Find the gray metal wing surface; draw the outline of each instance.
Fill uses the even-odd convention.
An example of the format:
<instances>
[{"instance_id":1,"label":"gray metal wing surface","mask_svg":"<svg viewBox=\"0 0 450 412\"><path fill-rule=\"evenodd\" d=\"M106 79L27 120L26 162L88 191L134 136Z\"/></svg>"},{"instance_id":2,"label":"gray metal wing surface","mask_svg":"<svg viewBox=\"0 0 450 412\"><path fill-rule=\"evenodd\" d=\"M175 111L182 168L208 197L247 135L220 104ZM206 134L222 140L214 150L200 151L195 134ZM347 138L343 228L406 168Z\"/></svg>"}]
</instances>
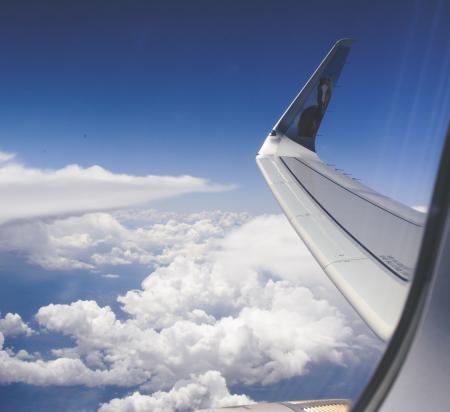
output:
<instances>
[{"instance_id":1,"label":"gray metal wing surface","mask_svg":"<svg viewBox=\"0 0 450 412\"><path fill-rule=\"evenodd\" d=\"M323 162L316 152L316 136L350 49L351 39L344 39L337 42L267 137L256 158L257 164L270 188L293 227L309 249L327 275L376 334L384 340L389 340L396 326L406 299L422 236L426 215L380 194Z\"/></svg>"}]
</instances>

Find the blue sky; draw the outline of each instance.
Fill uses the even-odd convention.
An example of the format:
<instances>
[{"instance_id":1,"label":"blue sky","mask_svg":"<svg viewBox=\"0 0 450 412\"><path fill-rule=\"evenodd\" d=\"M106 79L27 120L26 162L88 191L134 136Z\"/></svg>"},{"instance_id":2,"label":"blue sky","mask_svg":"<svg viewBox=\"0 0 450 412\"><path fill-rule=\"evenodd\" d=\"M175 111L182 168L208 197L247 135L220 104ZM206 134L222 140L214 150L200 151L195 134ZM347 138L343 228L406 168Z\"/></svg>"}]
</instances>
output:
<instances>
[{"instance_id":1,"label":"blue sky","mask_svg":"<svg viewBox=\"0 0 450 412\"><path fill-rule=\"evenodd\" d=\"M337 39L351 36L355 41L317 141L319 155L378 190L411 205L427 205L450 110L450 5L444 1L233 1L223 2L201 1L133 1L4 1L0 15L0 45L2 65L0 80L0 151L15 153L20 173L25 174L33 167L44 177L46 168L65 171L65 192L46 201L56 205L52 214L34 215L25 220L4 224L1 209L0 262L0 318L8 312L17 313L39 333L30 336L6 336L5 347L40 352L44 362L52 358L52 350L72 345L87 365L76 324L70 329L55 325L58 316L47 305L60 303L59 312L82 315L98 311L109 304L118 320L140 325L140 316L116 300L119 295L145 300L149 292L144 283L166 266L174 278L174 284L189 276L196 282L204 281L193 268L214 275L218 257L220 264L235 260L243 279L262 296L279 293L277 287L311 300L311 309L300 306L307 314L310 330L321 330L325 318L335 319L330 328L329 348L301 350L317 364L300 365L294 375L284 376L267 386L259 381L244 385L233 371L224 372L231 393L246 393L254 399L278 400L297 397L344 396L356 398L381 353L380 343L333 290L298 239L280 217L249 217L263 213L281 213L254 164L256 153L268 132ZM85 185L99 173L94 164L113 172L119 200L140 195L123 189L117 175L193 175L216 183L238 185L234 190L216 191L202 180L190 181L186 195L174 198L157 195L149 205L160 212L132 211L86 215L106 208L93 205L71 210L66 204L97 189ZM122 397L144 387L106 384L92 388L67 380L67 387L28 385L22 382L0 386L0 397L9 410L46 410L51 403L55 408L92 409L114 397ZM220 313L243 323L236 310L219 301L206 315L217 314L216 328L222 327ZM273 313L264 312L267 302L250 305L252 298L236 295L269 322ZM69 307L78 299L95 301L93 308ZM145 180L145 190L161 190L162 183ZM161 279L153 285L169 295L174 292ZM66 166L78 163L75 180ZM157 328L175 333L171 323ZM186 314L195 316L186 298ZM260 266L251 260L253 255L264 261ZM43 318L33 316L45 306ZM292 280L298 266L300 281ZM178 307L168 314L176 319ZM268 232L272 246L264 244ZM210 300L218 298L212 287ZM205 215L187 215L205 210ZM187 370L176 372L186 378ZM267 280L272 275L276 286ZM302 284L312 291L309 296Z\"/></svg>"},{"instance_id":2,"label":"blue sky","mask_svg":"<svg viewBox=\"0 0 450 412\"><path fill-rule=\"evenodd\" d=\"M120 1L64 2L8 2L3 5L1 28L2 70L0 104L2 123L0 134L3 150L16 152L29 166L57 168L73 162L86 166L98 164L110 170L132 174L189 174L242 185L236 193L175 202L171 208L221 207L259 212L277 210L255 167L254 156L266 134L335 41L343 37L353 37L355 43L341 80L341 87L323 124L321 145L324 157L382 189L393 173L403 181L408 164L435 164L447 121L448 96L448 3L441 1L391 2L331 1L318 3L293 1L275 2L150 2L136 1L126 4ZM374 176L368 173L366 164L386 157L400 166L396 169ZM430 118L430 107L441 107L440 118ZM400 185L386 189L392 196ZM412 194L405 194L405 201L414 202ZM436 88L447 91L436 98ZM420 180L423 175L423 169L414 172ZM431 177L426 177L423 186L430 186Z\"/></svg>"}]
</instances>

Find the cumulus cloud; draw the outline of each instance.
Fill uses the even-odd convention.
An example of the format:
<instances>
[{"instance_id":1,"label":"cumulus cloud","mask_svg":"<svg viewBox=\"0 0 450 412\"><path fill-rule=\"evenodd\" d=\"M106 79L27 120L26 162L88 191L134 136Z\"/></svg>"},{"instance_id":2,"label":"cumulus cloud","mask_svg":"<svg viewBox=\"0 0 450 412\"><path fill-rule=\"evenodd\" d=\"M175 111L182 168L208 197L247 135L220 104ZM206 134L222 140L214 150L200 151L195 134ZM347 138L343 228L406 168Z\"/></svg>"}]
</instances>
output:
<instances>
[{"instance_id":1,"label":"cumulus cloud","mask_svg":"<svg viewBox=\"0 0 450 412\"><path fill-rule=\"evenodd\" d=\"M108 374L101 371L94 371L90 369L79 359L61 358L49 361L44 361L40 359L33 361L25 360L20 356L16 356L10 351L4 350L0 352L0 365L2 366L1 379L3 383L21 382L36 385L78 385L95 386L95 381L100 378L104 383L108 382ZM109 380L112 385L116 382Z\"/></svg>"},{"instance_id":2,"label":"cumulus cloud","mask_svg":"<svg viewBox=\"0 0 450 412\"><path fill-rule=\"evenodd\" d=\"M229 190L234 186L214 184L205 179L189 176L158 176L154 175L138 176L114 173L99 166L94 166L85 168L75 164L56 170L48 170L31 168L15 162L7 162L15 157L12 153L0 152L0 189L2 193L2 200L0 208L0 224L22 219L54 217L81 214L94 211L109 210L133 206L158 199L196 192L213 192Z\"/></svg>"},{"instance_id":3,"label":"cumulus cloud","mask_svg":"<svg viewBox=\"0 0 450 412\"><path fill-rule=\"evenodd\" d=\"M190 379L178 382L169 392L158 391L151 395L144 395L139 392L134 392L133 394L122 399L114 399L100 407L99 412L157 412L180 411L190 411L202 408L224 407L238 405L247 405L253 403L251 399L244 395L232 395L227 388L225 380L218 371L209 371L199 376L192 375Z\"/></svg>"},{"instance_id":4,"label":"cumulus cloud","mask_svg":"<svg viewBox=\"0 0 450 412\"><path fill-rule=\"evenodd\" d=\"M153 210L113 214L99 213L47 223L43 230L52 247L45 249L43 255L53 248L56 254L47 256L46 260L80 262L100 271L104 261L117 265L142 259L153 263L151 272L139 289L128 291L117 298L125 317L117 315L111 307L99 305L95 300L81 300L67 304L50 304L39 309L35 318L41 330L65 335L73 340L73 346L54 348L48 358L30 358L9 348L0 351L0 383L21 382L38 385L83 385L90 386L117 385L137 391L123 400L117 399L102 406L103 410L186 410L183 405L205 408L209 405L248 400L229 394L226 385L274 384L282 380L306 374L313 363L326 362L337 365L351 364L378 350L375 343L358 331L358 325L349 320L333 298L325 276L283 216L262 216L251 218L247 215L213 212L191 215L170 215L161 220Z\"/></svg>"},{"instance_id":5,"label":"cumulus cloud","mask_svg":"<svg viewBox=\"0 0 450 412\"><path fill-rule=\"evenodd\" d=\"M92 213L80 216L48 221L27 221L3 226L0 232L0 251L9 252L20 252L31 263L36 264L46 269L61 270L79 269L100 270L107 266L119 266L133 263L147 265L168 263L176 256L193 254L214 238L222 237L226 231L249 219L249 215L244 213L210 212L206 214L197 213L185 215L158 213L153 210L136 210L112 214L106 213Z\"/></svg>"},{"instance_id":6,"label":"cumulus cloud","mask_svg":"<svg viewBox=\"0 0 450 412\"><path fill-rule=\"evenodd\" d=\"M0 332L5 336L13 336L17 335L24 334L28 336L32 335L34 332L27 324L23 322L21 317L19 314L7 313L4 318L0 318Z\"/></svg>"}]
</instances>

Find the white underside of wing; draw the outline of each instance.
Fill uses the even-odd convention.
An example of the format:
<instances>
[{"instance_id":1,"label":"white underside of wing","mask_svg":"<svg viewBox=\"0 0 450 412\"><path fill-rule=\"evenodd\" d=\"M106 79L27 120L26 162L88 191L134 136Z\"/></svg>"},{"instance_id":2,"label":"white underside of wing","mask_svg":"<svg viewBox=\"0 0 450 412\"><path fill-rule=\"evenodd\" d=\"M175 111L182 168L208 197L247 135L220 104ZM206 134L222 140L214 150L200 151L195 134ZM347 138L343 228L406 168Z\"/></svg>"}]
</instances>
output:
<instances>
[{"instance_id":1,"label":"white underside of wing","mask_svg":"<svg viewBox=\"0 0 450 412\"><path fill-rule=\"evenodd\" d=\"M306 162L322 163L316 154L285 137L275 137L269 136L258 154L256 161L265 179L291 224L328 276L371 328L381 339L388 340L397 324L408 292L408 281L402 280L376 259L324 210L313 197L301 184L302 176L294 176L283 160L287 157L301 159ZM317 190L322 183L318 180L312 184ZM341 200L336 197L336 203Z\"/></svg>"}]
</instances>

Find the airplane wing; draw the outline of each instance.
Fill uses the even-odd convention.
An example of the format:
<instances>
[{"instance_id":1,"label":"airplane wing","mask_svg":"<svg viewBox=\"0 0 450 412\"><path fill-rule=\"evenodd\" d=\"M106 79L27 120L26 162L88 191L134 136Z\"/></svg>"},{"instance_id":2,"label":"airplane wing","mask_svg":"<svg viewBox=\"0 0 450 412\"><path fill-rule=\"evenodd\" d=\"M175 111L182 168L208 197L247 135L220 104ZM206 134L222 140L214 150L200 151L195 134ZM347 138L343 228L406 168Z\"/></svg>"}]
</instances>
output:
<instances>
[{"instance_id":1,"label":"airplane wing","mask_svg":"<svg viewBox=\"0 0 450 412\"><path fill-rule=\"evenodd\" d=\"M323 162L316 151L317 131L326 112L351 46L351 39L343 39L336 43L267 137L256 158L257 165L288 219L327 275L376 334L383 340L389 340L399 319L408 291L420 245L426 215L384 196Z\"/></svg>"},{"instance_id":2,"label":"airplane wing","mask_svg":"<svg viewBox=\"0 0 450 412\"><path fill-rule=\"evenodd\" d=\"M212 410L200 410L196 412L253 412L313 412L350 412L350 401L343 399L326 399L324 400L295 401L272 403L262 403L239 406L231 407L216 408Z\"/></svg>"}]
</instances>

